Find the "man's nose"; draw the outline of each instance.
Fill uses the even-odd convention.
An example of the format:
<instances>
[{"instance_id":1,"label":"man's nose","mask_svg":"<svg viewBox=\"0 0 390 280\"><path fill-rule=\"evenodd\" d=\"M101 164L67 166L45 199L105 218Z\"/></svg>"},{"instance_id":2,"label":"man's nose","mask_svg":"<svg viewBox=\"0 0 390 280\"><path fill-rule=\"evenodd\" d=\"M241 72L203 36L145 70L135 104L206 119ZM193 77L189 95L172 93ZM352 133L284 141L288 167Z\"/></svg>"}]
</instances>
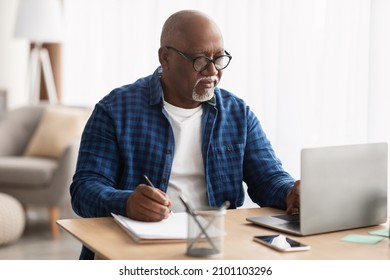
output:
<instances>
[{"instance_id":1,"label":"man's nose","mask_svg":"<svg viewBox=\"0 0 390 280\"><path fill-rule=\"evenodd\" d=\"M201 72L202 75L207 76L216 76L218 73L218 71L215 66L214 62L211 61L207 68Z\"/></svg>"}]
</instances>

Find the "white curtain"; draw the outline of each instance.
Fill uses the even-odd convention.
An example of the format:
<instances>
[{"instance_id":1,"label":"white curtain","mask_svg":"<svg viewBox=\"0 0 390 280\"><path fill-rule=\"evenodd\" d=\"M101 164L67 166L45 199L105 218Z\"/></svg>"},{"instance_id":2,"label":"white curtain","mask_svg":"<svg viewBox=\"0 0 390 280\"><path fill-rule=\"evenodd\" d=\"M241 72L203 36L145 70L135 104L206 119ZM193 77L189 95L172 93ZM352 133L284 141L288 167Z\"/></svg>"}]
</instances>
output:
<instances>
[{"instance_id":1,"label":"white curtain","mask_svg":"<svg viewBox=\"0 0 390 280\"><path fill-rule=\"evenodd\" d=\"M182 9L199 9L211 15L220 26L224 36L226 49L232 54L233 60L225 72L220 85L245 99L259 118L279 157L287 169L298 179L300 171L300 149L304 147L326 145L384 141L389 143L390 135L390 54L390 1L384 0L200 0L195 1L175 0L81 0L63 0L67 24L67 36L64 46L64 102L83 105L93 105L115 87L134 82L137 78L151 74L158 65L157 53L161 28L166 18L175 11Z\"/></svg>"}]
</instances>

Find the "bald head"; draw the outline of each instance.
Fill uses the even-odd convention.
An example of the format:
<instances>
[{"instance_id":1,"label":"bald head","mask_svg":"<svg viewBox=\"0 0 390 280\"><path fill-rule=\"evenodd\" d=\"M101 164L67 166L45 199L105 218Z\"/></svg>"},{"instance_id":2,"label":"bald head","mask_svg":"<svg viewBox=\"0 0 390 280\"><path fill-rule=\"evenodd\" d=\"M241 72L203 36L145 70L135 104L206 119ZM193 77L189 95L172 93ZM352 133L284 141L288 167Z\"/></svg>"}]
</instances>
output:
<instances>
[{"instance_id":1,"label":"bald head","mask_svg":"<svg viewBox=\"0 0 390 280\"><path fill-rule=\"evenodd\" d=\"M184 44L191 45L198 40L202 39L211 40L216 37L222 40L222 36L219 28L217 25L210 17L203 13L195 10L182 10L171 15L166 21L163 27L160 40L161 47L169 45L179 46Z\"/></svg>"}]
</instances>

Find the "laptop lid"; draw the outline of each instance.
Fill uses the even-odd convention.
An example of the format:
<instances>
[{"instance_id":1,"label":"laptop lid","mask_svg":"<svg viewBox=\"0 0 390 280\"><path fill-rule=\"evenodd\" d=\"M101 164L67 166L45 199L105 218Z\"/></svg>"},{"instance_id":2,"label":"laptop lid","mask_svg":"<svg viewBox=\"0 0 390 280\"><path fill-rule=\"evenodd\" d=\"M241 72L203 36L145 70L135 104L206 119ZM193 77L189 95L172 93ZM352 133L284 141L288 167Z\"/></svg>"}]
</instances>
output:
<instances>
[{"instance_id":1,"label":"laptop lid","mask_svg":"<svg viewBox=\"0 0 390 280\"><path fill-rule=\"evenodd\" d=\"M301 153L301 174L300 213L299 222L290 221L286 216L278 217L250 217L246 220L263 226L298 235L308 235L368 226L374 225L386 222L387 216L387 143L371 143L369 144L361 144L303 149Z\"/></svg>"}]
</instances>

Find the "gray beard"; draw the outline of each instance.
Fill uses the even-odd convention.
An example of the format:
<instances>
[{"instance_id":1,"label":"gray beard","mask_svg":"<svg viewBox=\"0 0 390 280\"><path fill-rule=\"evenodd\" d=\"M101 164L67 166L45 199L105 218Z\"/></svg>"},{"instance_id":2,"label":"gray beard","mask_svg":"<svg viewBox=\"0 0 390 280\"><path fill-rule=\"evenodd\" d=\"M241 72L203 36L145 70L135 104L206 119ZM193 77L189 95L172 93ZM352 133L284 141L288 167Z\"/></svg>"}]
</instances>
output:
<instances>
[{"instance_id":1,"label":"gray beard","mask_svg":"<svg viewBox=\"0 0 390 280\"><path fill-rule=\"evenodd\" d=\"M201 102L205 102L210 100L214 95L214 88L212 88L204 94L201 95L199 94L194 90L192 94L192 97L194 101Z\"/></svg>"}]
</instances>

